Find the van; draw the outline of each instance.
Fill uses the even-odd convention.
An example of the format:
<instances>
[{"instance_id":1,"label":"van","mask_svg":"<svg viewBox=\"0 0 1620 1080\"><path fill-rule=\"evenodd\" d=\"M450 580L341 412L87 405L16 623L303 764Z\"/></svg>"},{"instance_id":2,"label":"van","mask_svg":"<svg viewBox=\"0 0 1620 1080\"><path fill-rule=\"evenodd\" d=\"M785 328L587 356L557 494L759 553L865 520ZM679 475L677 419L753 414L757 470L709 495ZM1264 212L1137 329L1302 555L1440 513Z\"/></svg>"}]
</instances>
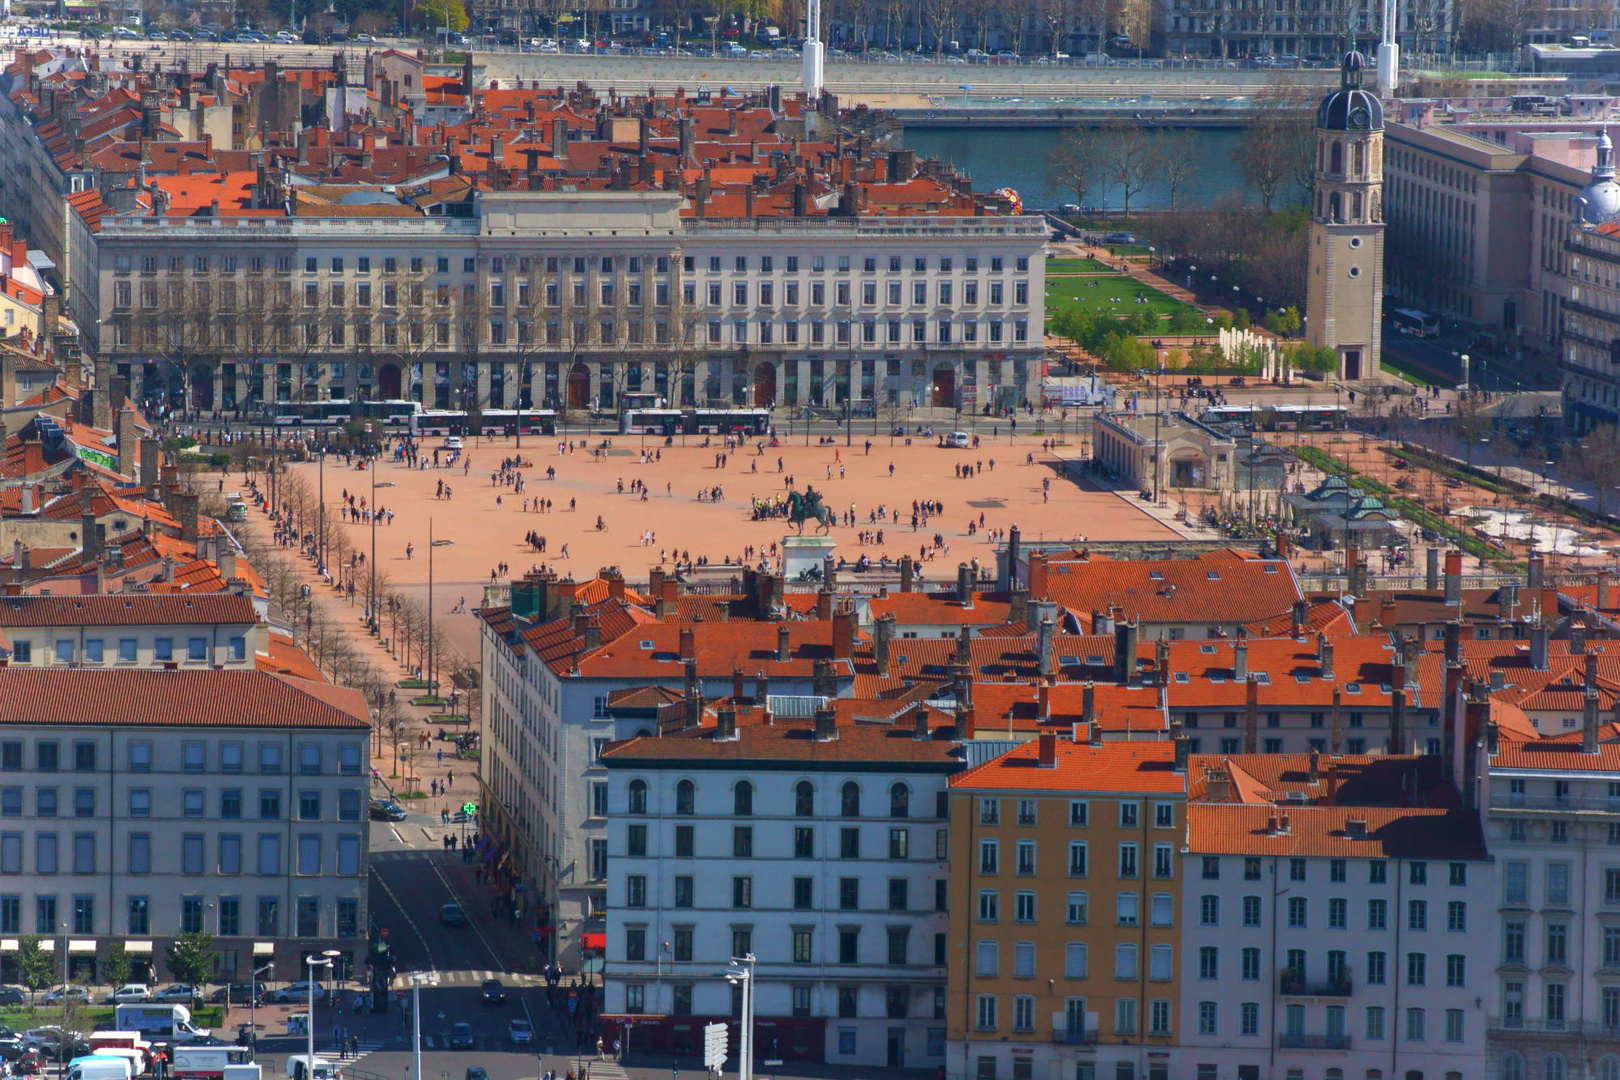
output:
<instances>
[{"instance_id":1,"label":"van","mask_svg":"<svg viewBox=\"0 0 1620 1080\"><path fill-rule=\"evenodd\" d=\"M950 433L945 439L945 446L951 448L971 448L971 437L969 433L961 431L956 431Z\"/></svg>"},{"instance_id":2,"label":"van","mask_svg":"<svg viewBox=\"0 0 1620 1080\"><path fill-rule=\"evenodd\" d=\"M341 1080L341 1070L333 1063L317 1055L313 1060L313 1077L310 1072L310 1057L300 1054L288 1056L286 1064L286 1080Z\"/></svg>"},{"instance_id":3,"label":"van","mask_svg":"<svg viewBox=\"0 0 1620 1080\"><path fill-rule=\"evenodd\" d=\"M462 450L464 447L464 440L459 436L446 436L444 440L441 448L445 450Z\"/></svg>"},{"instance_id":4,"label":"van","mask_svg":"<svg viewBox=\"0 0 1620 1080\"><path fill-rule=\"evenodd\" d=\"M772 26L762 26L757 29L756 34L756 38L761 44L774 45L780 42L781 38L781 33L779 28Z\"/></svg>"},{"instance_id":5,"label":"van","mask_svg":"<svg viewBox=\"0 0 1620 1080\"><path fill-rule=\"evenodd\" d=\"M72 1059L62 1080L132 1080L133 1075L130 1061L123 1057L93 1054Z\"/></svg>"}]
</instances>

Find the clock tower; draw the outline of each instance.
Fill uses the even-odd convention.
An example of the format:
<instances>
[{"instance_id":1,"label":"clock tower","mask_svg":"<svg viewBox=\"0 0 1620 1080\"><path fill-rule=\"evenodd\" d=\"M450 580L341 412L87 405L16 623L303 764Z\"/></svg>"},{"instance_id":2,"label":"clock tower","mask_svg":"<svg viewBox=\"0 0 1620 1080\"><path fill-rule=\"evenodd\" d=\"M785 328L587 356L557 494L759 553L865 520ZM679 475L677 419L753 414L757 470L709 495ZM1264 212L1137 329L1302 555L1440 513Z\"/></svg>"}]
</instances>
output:
<instances>
[{"instance_id":1,"label":"clock tower","mask_svg":"<svg viewBox=\"0 0 1620 1080\"><path fill-rule=\"evenodd\" d=\"M1361 87L1367 61L1353 49L1341 61L1341 87L1324 97L1317 110L1314 175L1305 330L1310 344L1332 348L1339 356L1339 378L1352 381L1377 376L1379 369L1383 252L1382 180L1383 110L1377 95Z\"/></svg>"}]
</instances>

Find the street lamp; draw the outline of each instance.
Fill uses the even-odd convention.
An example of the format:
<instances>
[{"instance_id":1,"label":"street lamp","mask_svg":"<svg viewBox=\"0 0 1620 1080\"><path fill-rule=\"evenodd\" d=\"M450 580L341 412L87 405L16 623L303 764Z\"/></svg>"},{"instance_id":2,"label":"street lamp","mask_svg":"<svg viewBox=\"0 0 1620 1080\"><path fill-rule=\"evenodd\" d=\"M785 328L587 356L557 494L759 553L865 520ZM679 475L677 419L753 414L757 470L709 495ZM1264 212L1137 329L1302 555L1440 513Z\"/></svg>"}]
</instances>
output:
<instances>
[{"instance_id":1,"label":"street lamp","mask_svg":"<svg viewBox=\"0 0 1620 1080\"><path fill-rule=\"evenodd\" d=\"M377 608L376 531L378 512L376 493L379 488L391 488L396 485L392 482L378 482L376 478L376 470L380 455L369 465L372 473L371 518L371 547L370 558L371 562L368 613L368 627L375 633L378 629Z\"/></svg>"},{"instance_id":2,"label":"street lamp","mask_svg":"<svg viewBox=\"0 0 1620 1080\"><path fill-rule=\"evenodd\" d=\"M250 971L249 992L250 1019L249 1030L249 1051L255 1050L257 1037L256 1012L256 1006L259 995L258 990L258 980L260 975L273 969L273 963L268 963ZM228 1003L230 984L227 983L226 994Z\"/></svg>"},{"instance_id":3,"label":"street lamp","mask_svg":"<svg viewBox=\"0 0 1620 1080\"><path fill-rule=\"evenodd\" d=\"M315 1049L314 1045L315 1015L315 997L314 993L315 981L314 968L319 967L330 967L332 963L331 959L326 957L317 957L314 953L306 955L308 1014L306 1025L307 1045L306 1073L303 1080L315 1080Z\"/></svg>"},{"instance_id":4,"label":"street lamp","mask_svg":"<svg viewBox=\"0 0 1620 1080\"><path fill-rule=\"evenodd\" d=\"M421 1080L422 1071L420 1016L420 986L424 980L436 985L436 977L420 972L408 973L412 986L412 1061L411 1074L412 1080Z\"/></svg>"},{"instance_id":5,"label":"street lamp","mask_svg":"<svg viewBox=\"0 0 1620 1080\"><path fill-rule=\"evenodd\" d=\"M753 1041L754 975L755 956L751 953L747 953L740 957L732 957L725 977L730 984L741 987L742 998L741 1005L739 1051L740 1056L738 1080L750 1080L752 1072Z\"/></svg>"},{"instance_id":6,"label":"street lamp","mask_svg":"<svg viewBox=\"0 0 1620 1080\"><path fill-rule=\"evenodd\" d=\"M427 696L431 698L436 697L435 660L433 614L434 606L434 569L433 556L434 548L453 544L453 540L433 540L433 521L430 517L429 528L429 549L428 553L429 575L428 610L428 635Z\"/></svg>"}]
</instances>

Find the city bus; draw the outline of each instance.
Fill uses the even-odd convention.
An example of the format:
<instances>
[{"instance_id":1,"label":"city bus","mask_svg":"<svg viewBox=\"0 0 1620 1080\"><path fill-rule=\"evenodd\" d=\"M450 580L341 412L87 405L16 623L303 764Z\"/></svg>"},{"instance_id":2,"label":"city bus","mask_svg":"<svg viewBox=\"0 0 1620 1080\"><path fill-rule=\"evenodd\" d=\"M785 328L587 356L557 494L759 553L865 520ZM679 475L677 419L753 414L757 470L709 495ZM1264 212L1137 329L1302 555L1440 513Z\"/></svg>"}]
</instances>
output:
<instances>
[{"instance_id":1,"label":"city bus","mask_svg":"<svg viewBox=\"0 0 1620 1080\"><path fill-rule=\"evenodd\" d=\"M1436 316L1417 309L1401 308L1390 312L1391 321L1400 332L1420 337L1436 336L1439 332L1439 322Z\"/></svg>"},{"instance_id":2,"label":"city bus","mask_svg":"<svg viewBox=\"0 0 1620 1080\"><path fill-rule=\"evenodd\" d=\"M728 434L761 435L768 434L770 426L770 411L762 408L708 409L699 408L690 410L683 414L684 430L690 434Z\"/></svg>"},{"instance_id":3,"label":"city bus","mask_svg":"<svg viewBox=\"0 0 1620 1080\"><path fill-rule=\"evenodd\" d=\"M556 412L549 409L533 409L511 410L500 409L496 410L486 410L480 415L483 434L512 436L517 434L528 435L556 435Z\"/></svg>"},{"instance_id":4,"label":"city bus","mask_svg":"<svg viewBox=\"0 0 1620 1080\"><path fill-rule=\"evenodd\" d=\"M361 401L358 410L359 416L367 420L378 422L385 428L409 428L412 419L423 411L420 403L408 400Z\"/></svg>"},{"instance_id":5,"label":"city bus","mask_svg":"<svg viewBox=\"0 0 1620 1080\"><path fill-rule=\"evenodd\" d=\"M423 409L409 417L409 430L413 436L462 436L467 434L467 413L461 410L453 410Z\"/></svg>"},{"instance_id":6,"label":"city bus","mask_svg":"<svg viewBox=\"0 0 1620 1080\"><path fill-rule=\"evenodd\" d=\"M274 404L274 423L279 426L320 426L331 427L340 426L349 422L353 413L353 403L345 398L324 401L306 402L293 402L279 401Z\"/></svg>"},{"instance_id":7,"label":"city bus","mask_svg":"<svg viewBox=\"0 0 1620 1080\"><path fill-rule=\"evenodd\" d=\"M648 434L670 436L687 429L683 426L683 414L677 409L644 407L622 411L619 418L619 434Z\"/></svg>"},{"instance_id":8,"label":"city bus","mask_svg":"<svg viewBox=\"0 0 1620 1080\"><path fill-rule=\"evenodd\" d=\"M667 407L668 403L665 397L655 392L639 391L625 391L617 395L618 411L622 413L644 409L663 409Z\"/></svg>"},{"instance_id":9,"label":"city bus","mask_svg":"<svg viewBox=\"0 0 1620 1080\"><path fill-rule=\"evenodd\" d=\"M1334 404L1313 405L1283 404L1272 406L1249 404L1226 404L1207 407L1199 418L1206 423L1220 423L1239 424L1245 431L1314 430L1342 430L1347 426L1348 410L1345 406Z\"/></svg>"}]
</instances>

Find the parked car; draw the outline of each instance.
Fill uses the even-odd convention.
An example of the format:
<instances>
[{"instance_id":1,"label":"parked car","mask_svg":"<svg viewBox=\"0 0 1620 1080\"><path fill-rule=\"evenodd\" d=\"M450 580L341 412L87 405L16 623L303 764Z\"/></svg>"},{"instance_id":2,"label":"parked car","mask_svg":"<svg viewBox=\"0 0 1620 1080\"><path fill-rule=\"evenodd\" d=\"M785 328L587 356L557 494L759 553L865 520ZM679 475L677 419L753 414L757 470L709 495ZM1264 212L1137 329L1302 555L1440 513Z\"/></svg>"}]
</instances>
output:
<instances>
[{"instance_id":1,"label":"parked car","mask_svg":"<svg viewBox=\"0 0 1620 1080\"><path fill-rule=\"evenodd\" d=\"M447 927L457 927L465 925L465 915L460 905L456 903L446 903L441 907L439 916L441 924Z\"/></svg>"},{"instance_id":2,"label":"parked car","mask_svg":"<svg viewBox=\"0 0 1620 1080\"><path fill-rule=\"evenodd\" d=\"M482 1004L495 1005L504 1004L505 1000L504 986L499 979L491 979L483 981L481 995Z\"/></svg>"},{"instance_id":3,"label":"parked car","mask_svg":"<svg viewBox=\"0 0 1620 1080\"><path fill-rule=\"evenodd\" d=\"M474 1066L468 1068L465 1073L465 1080L489 1080L488 1073L483 1067Z\"/></svg>"},{"instance_id":4,"label":"parked car","mask_svg":"<svg viewBox=\"0 0 1620 1080\"><path fill-rule=\"evenodd\" d=\"M1109 244L1132 244L1136 243L1136 238L1133 233L1125 232L1114 232L1107 234L1104 238L1105 242Z\"/></svg>"},{"instance_id":5,"label":"parked car","mask_svg":"<svg viewBox=\"0 0 1620 1080\"><path fill-rule=\"evenodd\" d=\"M513 1018L509 1023L508 1034L509 1040L515 1045L527 1045L533 1042L533 1029L531 1023L527 1020L519 1018Z\"/></svg>"},{"instance_id":6,"label":"parked car","mask_svg":"<svg viewBox=\"0 0 1620 1080\"><path fill-rule=\"evenodd\" d=\"M64 986L55 988L45 994L41 1000L45 1003L50 1004L74 1001L86 1003L90 1002L90 993L87 988L79 986Z\"/></svg>"},{"instance_id":7,"label":"parked car","mask_svg":"<svg viewBox=\"0 0 1620 1080\"><path fill-rule=\"evenodd\" d=\"M471 1049L476 1045L471 1025L465 1022L458 1022L453 1024L449 1036L449 1045L451 1049Z\"/></svg>"},{"instance_id":8,"label":"parked car","mask_svg":"<svg viewBox=\"0 0 1620 1080\"><path fill-rule=\"evenodd\" d=\"M107 1001L114 1004L125 1003L138 1003L150 1000L150 988L145 984L131 983L120 986L108 996Z\"/></svg>"},{"instance_id":9,"label":"parked car","mask_svg":"<svg viewBox=\"0 0 1620 1080\"><path fill-rule=\"evenodd\" d=\"M248 983L242 982L219 987L209 997L209 1001L215 1003L224 1003L228 997L231 1005L243 1005L264 1003L266 993L266 989L263 983Z\"/></svg>"},{"instance_id":10,"label":"parked car","mask_svg":"<svg viewBox=\"0 0 1620 1080\"><path fill-rule=\"evenodd\" d=\"M176 983L150 994L148 1000L157 1003L168 1003L189 1004L201 997L201 989L191 984Z\"/></svg>"},{"instance_id":11,"label":"parked car","mask_svg":"<svg viewBox=\"0 0 1620 1080\"><path fill-rule=\"evenodd\" d=\"M23 988L14 986L0 986L0 1005L14 1005L26 1003L26 992Z\"/></svg>"},{"instance_id":12,"label":"parked car","mask_svg":"<svg viewBox=\"0 0 1620 1080\"><path fill-rule=\"evenodd\" d=\"M307 1003L312 989L318 994L322 991L320 985L306 980L302 980L268 993L264 997L265 1001L271 1003L294 1004Z\"/></svg>"},{"instance_id":13,"label":"parked car","mask_svg":"<svg viewBox=\"0 0 1620 1080\"><path fill-rule=\"evenodd\" d=\"M373 820L400 821L406 818L407 812L396 802L391 799L372 799L370 803L370 815Z\"/></svg>"}]
</instances>

